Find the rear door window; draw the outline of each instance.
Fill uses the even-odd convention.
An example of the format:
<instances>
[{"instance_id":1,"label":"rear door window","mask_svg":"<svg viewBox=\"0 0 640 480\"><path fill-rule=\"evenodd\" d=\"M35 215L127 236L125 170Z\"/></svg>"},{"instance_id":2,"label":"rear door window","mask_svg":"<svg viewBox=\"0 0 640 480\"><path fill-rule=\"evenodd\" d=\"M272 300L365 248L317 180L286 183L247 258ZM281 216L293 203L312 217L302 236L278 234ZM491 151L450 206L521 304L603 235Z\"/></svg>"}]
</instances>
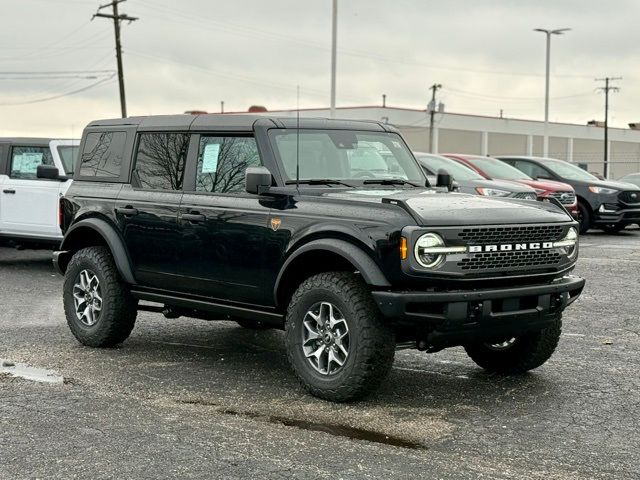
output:
<instances>
[{"instance_id":1,"label":"rear door window","mask_svg":"<svg viewBox=\"0 0 640 480\"><path fill-rule=\"evenodd\" d=\"M40 165L54 165L54 161L51 153L49 147L13 146L10 162L10 178L20 179L37 180L37 167Z\"/></svg>"},{"instance_id":2,"label":"rear door window","mask_svg":"<svg viewBox=\"0 0 640 480\"><path fill-rule=\"evenodd\" d=\"M182 190L184 183L185 168L190 136L185 133L144 133L139 136L138 146L136 154L133 182L135 187L154 190Z\"/></svg>"}]
</instances>

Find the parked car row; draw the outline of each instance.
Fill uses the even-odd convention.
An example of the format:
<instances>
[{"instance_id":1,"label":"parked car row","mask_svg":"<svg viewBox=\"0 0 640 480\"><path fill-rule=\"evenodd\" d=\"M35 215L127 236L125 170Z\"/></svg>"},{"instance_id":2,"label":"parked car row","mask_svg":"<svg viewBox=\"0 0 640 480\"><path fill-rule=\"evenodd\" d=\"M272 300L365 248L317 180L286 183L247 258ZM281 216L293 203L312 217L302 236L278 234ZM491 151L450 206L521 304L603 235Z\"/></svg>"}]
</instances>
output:
<instances>
[{"instance_id":1,"label":"parked car row","mask_svg":"<svg viewBox=\"0 0 640 480\"><path fill-rule=\"evenodd\" d=\"M556 159L525 156L502 156L494 157L463 154L446 153L441 155L413 152L427 175L434 179L438 172L443 170L450 174L460 192L487 196L545 200L554 199L563 205L579 221L581 234L592 228L597 228L609 233L619 232L631 224L640 224L640 173L627 175L619 181L600 180L588 172L568 162Z\"/></svg>"},{"instance_id":2,"label":"parked car row","mask_svg":"<svg viewBox=\"0 0 640 480\"><path fill-rule=\"evenodd\" d=\"M60 199L70 186L78 151L79 141L47 138L0 138L0 239L21 245L34 247L47 246L54 247L59 245L62 239L62 232L59 225L60 207Z\"/></svg>"}]
</instances>

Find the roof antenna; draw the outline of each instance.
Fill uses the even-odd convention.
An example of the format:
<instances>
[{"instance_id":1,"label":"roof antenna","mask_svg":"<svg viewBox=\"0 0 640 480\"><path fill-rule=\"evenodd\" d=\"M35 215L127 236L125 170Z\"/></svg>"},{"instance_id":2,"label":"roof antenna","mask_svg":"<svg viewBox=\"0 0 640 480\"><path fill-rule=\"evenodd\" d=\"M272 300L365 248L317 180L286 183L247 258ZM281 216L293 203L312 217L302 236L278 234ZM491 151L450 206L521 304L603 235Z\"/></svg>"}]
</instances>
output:
<instances>
[{"instance_id":1,"label":"roof antenna","mask_svg":"<svg viewBox=\"0 0 640 480\"><path fill-rule=\"evenodd\" d=\"M300 99L300 87L301 86L297 85L297 97L296 120L296 188L299 192L300 169L299 166L299 140L300 118L300 109L299 105Z\"/></svg>"}]
</instances>

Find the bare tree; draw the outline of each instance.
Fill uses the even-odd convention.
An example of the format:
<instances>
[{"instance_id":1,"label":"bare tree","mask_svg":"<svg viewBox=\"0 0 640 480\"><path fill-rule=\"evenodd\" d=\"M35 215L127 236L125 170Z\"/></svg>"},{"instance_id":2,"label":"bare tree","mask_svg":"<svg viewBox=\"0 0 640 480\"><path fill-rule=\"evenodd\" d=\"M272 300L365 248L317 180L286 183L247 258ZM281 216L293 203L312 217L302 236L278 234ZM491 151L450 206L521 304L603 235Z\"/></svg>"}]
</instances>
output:
<instances>
[{"instance_id":1,"label":"bare tree","mask_svg":"<svg viewBox=\"0 0 640 480\"><path fill-rule=\"evenodd\" d=\"M141 135L136 162L136 171L142 187L153 189L163 189L180 190L184 182L185 165L189 142L189 135L181 133L153 133Z\"/></svg>"},{"instance_id":2,"label":"bare tree","mask_svg":"<svg viewBox=\"0 0 640 480\"><path fill-rule=\"evenodd\" d=\"M220 147L216 171L210 172L199 173L197 180L197 190L204 191L222 193L238 192L244 188L244 179L246 168L252 166L259 165L259 157L254 139L242 137L226 137L213 139L220 142ZM204 141L200 147L201 152L197 171L201 172L203 164L202 153L206 144Z\"/></svg>"}]
</instances>

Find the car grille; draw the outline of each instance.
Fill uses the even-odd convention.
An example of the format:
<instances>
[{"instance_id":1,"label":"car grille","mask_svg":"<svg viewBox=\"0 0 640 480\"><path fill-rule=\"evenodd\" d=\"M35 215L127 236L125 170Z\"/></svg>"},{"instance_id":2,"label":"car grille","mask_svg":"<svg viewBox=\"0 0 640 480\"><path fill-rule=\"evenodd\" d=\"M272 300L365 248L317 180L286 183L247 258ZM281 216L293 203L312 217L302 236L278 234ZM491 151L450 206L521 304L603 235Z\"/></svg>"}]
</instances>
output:
<instances>
[{"instance_id":1,"label":"car grille","mask_svg":"<svg viewBox=\"0 0 640 480\"><path fill-rule=\"evenodd\" d=\"M554 198L564 205L573 205L576 201L576 196L574 192L563 191L563 192L557 191L559 192L553 192L548 196Z\"/></svg>"},{"instance_id":2,"label":"car grille","mask_svg":"<svg viewBox=\"0 0 640 480\"><path fill-rule=\"evenodd\" d=\"M534 192L517 192L519 193L515 193L510 197L514 198L532 200L536 200L538 195Z\"/></svg>"},{"instance_id":3,"label":"car grille","mask_svg":"<svg viewBox=\"0 0 640 480\"><path fill-rule=\"evenodd\" d=\"M467 228L458 233L458 238L468 244L473 244L477 245L486 244L502 244L524 242L555 241L560 240L563 234L564 227L559 225L533 225L531 226L497 227L485 227ZM525 253L523 252L513 252L516 253Z\"/></svg>"},{"instance_id":4,"label":"car grille","mask_svg":"<svg viewBox=\"0 0 640 480\"><path fill-rule=\"evenodd\" d=\"M618 196L619 200L625 203L629 204L633 204L640 203L640 191L622 191L624 192L620 192Z\"/></svg>"},{"instance_id":5,"label":"car grille","mask_svg":"<svg viewBox=\"0 0 640 480\"><path fill-rule=\"evenodd\" d=\"M513 268L531 267L538 268L553 267L557 265L561 262L562 258L560 254L554 251L548 250L532 250L530 251L514 251L502 252L480 253L475 254L458 262L457 266L464 270L489 270Z\"/></svg>"}]
</instances>

